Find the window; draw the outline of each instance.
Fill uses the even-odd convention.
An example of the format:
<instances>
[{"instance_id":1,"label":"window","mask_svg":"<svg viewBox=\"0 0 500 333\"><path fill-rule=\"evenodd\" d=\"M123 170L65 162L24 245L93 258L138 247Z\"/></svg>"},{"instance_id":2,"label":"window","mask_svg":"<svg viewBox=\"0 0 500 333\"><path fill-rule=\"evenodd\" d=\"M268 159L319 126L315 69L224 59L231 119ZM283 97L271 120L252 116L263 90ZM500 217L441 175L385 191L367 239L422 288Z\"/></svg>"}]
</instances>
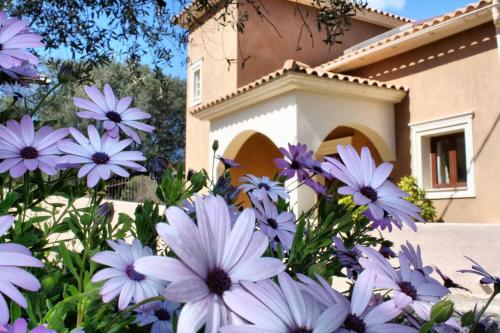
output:
<instances>
[{"instance_id":1,"label":"window","mask_svg":"<svg viewBox=\"0 0 500 333\"><path fill-rule=\"evenodd\" d=\"M419 185L426 189L429 198L434 199L475 197L475 187L472 128L473 113L468 113L446 118L418 123L410 124L411 132L411 159L412 175L416 177Z\"/></svg>"},{"instance_id":2,"label":"window","mask_svg":"<svg viewBox=\"0 0 500 333\"><path fill-rule=\"evenodd\" d=\"M466 187L467 177L464 133L462 132L443 136L433 137L430 139L431 145L431 156L432 178L432 188L451 188Z\"/></svg>"},{"instance_id":3,"label":"window","mask_svg":"<svg viewBox=\"0 0 500 333\"><path fill-rule=\"evenodd\" d=\"M191 75L191 105L193 106L201 103L202 95L202 58L201 58L192 63L190 67Z\"/></svg>"}]
</instances>

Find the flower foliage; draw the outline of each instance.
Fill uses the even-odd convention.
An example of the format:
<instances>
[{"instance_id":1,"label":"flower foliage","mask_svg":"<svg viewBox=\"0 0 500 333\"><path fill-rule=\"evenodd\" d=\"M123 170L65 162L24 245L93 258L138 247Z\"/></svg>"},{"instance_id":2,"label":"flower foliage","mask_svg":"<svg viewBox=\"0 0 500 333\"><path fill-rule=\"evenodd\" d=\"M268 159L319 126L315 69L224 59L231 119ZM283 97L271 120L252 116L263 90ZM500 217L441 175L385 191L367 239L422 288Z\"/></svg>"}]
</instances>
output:
<instances>
[{"instance_id":1,"label":"flower foliage","mask_svg":"<svg viewBox=\"0 0 500 333\"><path fill-rule=\"evenodd\" d=\"M433 267L423 261L421 248L408 242L397 249L378 230L392 231L392 227L417 229L421 210L388 178L393 168L390 163L376 165L368 149L338 145L339 158L314 159L312 152L304 144L289 145L275 162L280 170L276 177L247 175L238 179L231 179L232 168L245 168L236 161L218 157L225 170L215 179L204 170L185 172L183 163L175 170L167 170L156 186L156 200L139 203L132 217L123 212L115 216L114 206L103 198L109 187L108 180L145 171L142 152L126 149L140 142L134 129L150 133L154 128L144 123L150 116L130 106L133 97L117 98L110 85L104 85L102 94L98 87L86 87L90 100L74 97L81 117L96 120L96 124L88 126L86 136L74 128L54 129L36 117L45 99L27 104L28 96L16 96L21 90L3 89L13 97L13 104L1 113L0 140L0 332L65 333L143 332L170 333L262 332L266 333L498 332L498 325L484 313L500 291L500 279L471 259L472 269L462 271L481 277L480 283L494 287L491 298L484 307L465 313L458 312L448 298L451 288L462 288L436 268L443 281L435 280ZM0 12L0 40L9 41L9 52L0 53L0 70L21 73L33 58L26 48L39 45L39 37L30 32L25 21L11 18ZM297 211L295 199L302 185L317 192L319 201L306 211ZM9 84L30 87L20 76L9 75ZM331 284L346 281L345 288L334 289ZM219 146L215 142L213 148L215 157Z\"/></svg>"}]
</instances>

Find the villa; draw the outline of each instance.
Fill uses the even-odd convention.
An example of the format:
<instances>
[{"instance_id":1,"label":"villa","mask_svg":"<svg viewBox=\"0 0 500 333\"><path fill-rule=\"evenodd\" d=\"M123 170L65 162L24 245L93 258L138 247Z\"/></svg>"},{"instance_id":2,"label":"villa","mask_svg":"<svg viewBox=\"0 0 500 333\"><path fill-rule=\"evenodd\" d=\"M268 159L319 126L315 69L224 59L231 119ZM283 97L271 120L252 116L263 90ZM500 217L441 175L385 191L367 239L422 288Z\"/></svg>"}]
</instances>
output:
<instances>
[{"instance_id":1,"label":"villa","mask_svg":"<svg viewBox=\"0 0 500 333\"><path fill-rule=\"evenodd\" d=\"M219 153L242 164L243 168L232 171L235 180L245 173L273 176L277 170L272 160L280 155L278 147L286 147L288 143L305 143L319 157L336 154L337 144L351 144L356 148L368 146L378 162L389 161L396 165L391 178L396 180L405 175L413 175L434 201L440 218L447 222L499 223L500 185L500 53L500 6L497 0L482 0L450 13L419 22L375 9L358 10L350 28L341 39L343 43L330 46L322 42L324 31L317 31L316 10L307 0L261 0L258 5L268 20L256 14L255 3L244 1L229 9L236 21L244 19L244 31L238 31L234 24L221 25L217 20L221 10L214 1L214 10L208 12L192 5L177 17L177 23L189 31L189 53L187 107L186 162L189 168L210 170L213 152L210 147L215 139L219 141ZM294 194L299 210L308 208L316 199L315 194L306 188ZM305 21L313 29L307 32Z\"/></svg>"}]
</instances>

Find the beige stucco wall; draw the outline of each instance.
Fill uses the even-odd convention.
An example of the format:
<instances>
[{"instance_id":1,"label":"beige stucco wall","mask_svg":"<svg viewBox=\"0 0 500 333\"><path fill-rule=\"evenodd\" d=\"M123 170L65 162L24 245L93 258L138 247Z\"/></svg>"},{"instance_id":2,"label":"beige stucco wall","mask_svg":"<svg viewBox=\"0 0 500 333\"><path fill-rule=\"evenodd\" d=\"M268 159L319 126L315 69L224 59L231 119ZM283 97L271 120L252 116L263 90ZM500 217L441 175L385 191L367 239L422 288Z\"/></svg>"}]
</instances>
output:
<instances>
[{"instance_id":1,"label":"beige stucco wall","mask_svg":"<svg viewBox=\"0 0 500 333\"><path fill-rule=\"evenodd\" d=\"M351 46L388 30L389 29L353 19L351 29L338 39L343 43L330 46L323 42L327 33L323 30L319 31L317 25L317 10L309 6L305 6L288 0L259 0L258 5L268 20L260 17L249 3L242 1L239 10L241 14L248 14L248 22L245 22L245 31L239 34L238 40L240 48L238 56L238 86L244 85L282 67L287 58L303 62L311 66L317 66L339 56L343 51ZM304 20L309 27L311 35L304 24Z\"/></svg>"},{"instance_id":2,"label":"beige stucco wall","mask_svg":"<svg viewBox=\"0 0 500 333\"><path fill-rule=\"evenodd\" d=\"M198 170L203 168L208 169L208 157L211 144L209 140L209 123L195 118L190 114L190 110L196 106L191 104L190 97L192 85L189 65L201 58L202 62L202 93L201 104L208 102L233 91L237 88L236 64L228 65L228 59L237 60L237 34L231 25L223 26L212 17L207 17L204 22L189 32L188 54L189 58L187 81L187 93L186 134L186 167ZM237 17L237 9L233 7L233 12Z\"/></svg>"},{"instance_id":3,"label":"beige stucco wall","mask_svg":"<svg viewBox=\"0 0 500 333\"><path fill-rule=\"evenodd\" d=\"M500 199L500 177L498 173L500 162L500 128L498 124L500 117L500 72L499 56L496 40L494 23L489 23L415 50L351 72L351 74L402 84L410 88L407 99L398 105L396 114L398 167L396 171L397 176L410 173L410 132L408 124L437 119L469 112L475 112L472 125L475 162L475 174L476 198L434 200L440 216L446 222L500 223L498 203Z\"/></svg>"}]
</instances>

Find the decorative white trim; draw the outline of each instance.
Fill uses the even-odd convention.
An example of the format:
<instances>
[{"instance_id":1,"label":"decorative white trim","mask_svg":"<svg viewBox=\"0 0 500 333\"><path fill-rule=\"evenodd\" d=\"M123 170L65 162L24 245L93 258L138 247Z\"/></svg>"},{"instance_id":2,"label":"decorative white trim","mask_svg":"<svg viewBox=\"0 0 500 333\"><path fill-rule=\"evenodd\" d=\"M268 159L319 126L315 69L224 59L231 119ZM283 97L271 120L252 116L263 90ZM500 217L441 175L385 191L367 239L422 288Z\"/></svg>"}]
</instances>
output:
<instances>
[{"instance_id":1,"label":"decorative white trim","mask_svg":"<svg viewBox=\"0 0 500 333\"><path fill-rule=\"evenodd\" d=\"M192 62L193 63L189 66L190 84L188 98L191 107L201 104L202 100L203 82L203 58L201 57ZM198 96L194 96L195 88L195 81L194 76L197 71L199 71L200 89Z\"/></svg>"},{"instance_id":2,"label":"decorative white trim","mask_svg":"<svg viewBox=\"0 0 500 333\"><path fill-rule=\"evenodd\" d=\"M474 159L473 144L472 121L474 114L470 112L439 119L417 123L409 124L411 131L411 164L412 174L417 180L419 186L425 188L430 199L466 198L475 197L475 178ZM433 137L458 132L464 132L466 154L467 170L467 185L465 188L433 189L430 185L431 170L430 159L430 138Z\"/></svg>"}]
</instances>

